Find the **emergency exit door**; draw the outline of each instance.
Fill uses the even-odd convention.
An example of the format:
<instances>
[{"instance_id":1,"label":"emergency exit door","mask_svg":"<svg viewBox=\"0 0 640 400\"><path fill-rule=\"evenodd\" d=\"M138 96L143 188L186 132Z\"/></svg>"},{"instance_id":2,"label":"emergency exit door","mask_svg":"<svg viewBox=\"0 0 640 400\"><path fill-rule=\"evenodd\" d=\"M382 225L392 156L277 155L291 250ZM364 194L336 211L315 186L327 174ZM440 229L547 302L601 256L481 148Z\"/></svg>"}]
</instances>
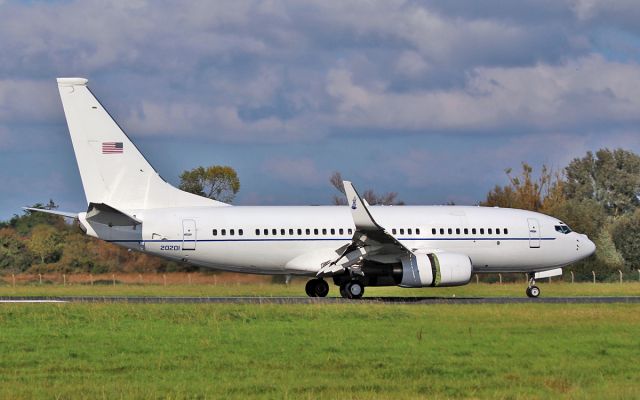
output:
<instances>
[{"instance_id":1,"label":"emergency exit door","mask_svg":"<svg viewBox=\"0 0 640 400\"><path fill-rule=\"evenodd\" d=\"M530 248L540 248L540 231L538 221L537 219L528 219L529 235L529 240Z\"/></svg>"},{"instance_id":2,"label":"emergency exit door","mask_svg":"<svg viewBox=\"0 0 640 400\"><path fill-rule=\"evenodd\" d=\"M183 221L183 239L182 250L196 250L196 243L197 239L196 234L196 224L195 220L187 219Z\"/></svg>"}]
</instances>

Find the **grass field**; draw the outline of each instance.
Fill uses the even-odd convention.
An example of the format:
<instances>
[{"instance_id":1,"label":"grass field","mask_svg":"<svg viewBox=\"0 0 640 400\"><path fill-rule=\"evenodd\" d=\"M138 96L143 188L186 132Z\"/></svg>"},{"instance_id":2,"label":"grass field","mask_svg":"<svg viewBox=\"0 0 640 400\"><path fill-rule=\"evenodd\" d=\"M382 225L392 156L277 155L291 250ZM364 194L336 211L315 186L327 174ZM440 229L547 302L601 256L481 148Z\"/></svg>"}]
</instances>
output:
<instances>
[{"instance_id":1,"label":"grass field","mask_svg":"<svg viewBox=\"0 0 640 400\"><path fill-rule=\"evenodd\" d=\"M357 304L257 305L6 304L0 305L0 398L255 398L326 399L499 398L509 399L584 398L637 398L640 391L640 308L636 305L449 305L425 306Z\"/></svg>"},{"instance_id":2,"label":"grass field","mask_svg":"<svg viewBox=\"0 0 640 400\"><path fill-rule=\"evenodd\" d=\"M75 284L64 286L60 284L19 284L14 287L9 284L0 285L0 296L59 296L68 295L113 296L123 295L138 296L305 296L304 288L305 280L295 279L290 285L263 283L228 283L214 285L210 284L174 284L166 286L159 284L103 284L99 285ZM478 297L525 297L525 282L500 284L472 283L462 287L409 289L394 287L366 288L365 297L380 296L416 296L439 297L465 296ZM640 282L610 283L586 283L538 282L543 297L576 296L640 296ZM336 286L331 285L329 296L340 296Z\"/></svg>"}]
</instances>

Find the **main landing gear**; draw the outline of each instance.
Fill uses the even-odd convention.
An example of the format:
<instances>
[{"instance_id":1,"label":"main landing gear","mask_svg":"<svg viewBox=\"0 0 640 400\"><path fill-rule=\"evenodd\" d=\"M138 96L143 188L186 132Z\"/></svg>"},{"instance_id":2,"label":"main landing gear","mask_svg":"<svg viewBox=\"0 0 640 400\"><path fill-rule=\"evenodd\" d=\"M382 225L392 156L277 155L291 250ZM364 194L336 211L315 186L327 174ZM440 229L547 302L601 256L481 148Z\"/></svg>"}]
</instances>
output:
<instances>
[{"instance_id":1,"label":"main landing gear","mask_svg":"<svg viewBox=\"0 0 640 400\"><path fill-rule=\"evenodd\" d=\"M340 293L343 298L352 299L359 299L363 297L364 291L364 285L360 281L356 280L351 280L340 285Z\"/></svg>"},{"instance_id":2,"label":"main landing gear","mask_svg":"<svg viewBox=\"0 0 640 400\"><path fill-rule=\"evenodd\" d=\"M308 281L305 287L306 294L310 297L326 297L329 292L329 286L327 282L323 279L319 279L315 278Z\"/></svg>"},{"instance_id":3,"label":"main landing gear","mask_svg":"<svg viewBox=\"0 0 640 400\"><path fill-rule=\"evenodd\" d=\"M527 288L526 291L527 296L531 298L535 298L539 297L540 293L540 289L535 285L535 276L532 272L530 275L529 273L529 283Z\"/></svg>"}]
</instances>

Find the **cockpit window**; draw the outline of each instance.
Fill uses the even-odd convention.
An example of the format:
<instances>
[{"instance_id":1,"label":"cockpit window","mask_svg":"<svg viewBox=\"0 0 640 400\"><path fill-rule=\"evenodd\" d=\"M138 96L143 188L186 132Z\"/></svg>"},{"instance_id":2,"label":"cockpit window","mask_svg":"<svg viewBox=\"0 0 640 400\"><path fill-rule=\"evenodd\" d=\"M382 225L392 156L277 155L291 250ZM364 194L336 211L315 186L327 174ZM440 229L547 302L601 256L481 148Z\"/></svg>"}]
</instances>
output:
<instances>
[{"instance_id":1,"label":"cockpit window","mask_svg":"<svg viewBox=\"0 0 640 400\"><path fill-rule=\"evenodd\" d=\"M568 234L572 232L572 231L567 225L561 224L563 225L556 225L555 228L556 231L564 234Z\"/></svg>"}]
</instances>

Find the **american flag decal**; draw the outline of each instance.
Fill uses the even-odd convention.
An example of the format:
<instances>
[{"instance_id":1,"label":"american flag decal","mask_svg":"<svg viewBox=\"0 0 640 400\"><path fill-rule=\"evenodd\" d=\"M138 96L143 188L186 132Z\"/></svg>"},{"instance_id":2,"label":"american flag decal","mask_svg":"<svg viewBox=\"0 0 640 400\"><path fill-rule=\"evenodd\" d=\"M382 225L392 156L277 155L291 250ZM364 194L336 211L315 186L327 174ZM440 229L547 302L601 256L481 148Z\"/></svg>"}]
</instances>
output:
<instances>
[{"instance_id":1,"label":"american flag decal","mask_svg":"<svg viewBox=\"0 0 640 400\"><path fill-rule=\"evenodd\" d=\"M123 152L123 143L121 142L103 142L102 145L102 154L122 154Z\"/></svg>"}]
</instances>

